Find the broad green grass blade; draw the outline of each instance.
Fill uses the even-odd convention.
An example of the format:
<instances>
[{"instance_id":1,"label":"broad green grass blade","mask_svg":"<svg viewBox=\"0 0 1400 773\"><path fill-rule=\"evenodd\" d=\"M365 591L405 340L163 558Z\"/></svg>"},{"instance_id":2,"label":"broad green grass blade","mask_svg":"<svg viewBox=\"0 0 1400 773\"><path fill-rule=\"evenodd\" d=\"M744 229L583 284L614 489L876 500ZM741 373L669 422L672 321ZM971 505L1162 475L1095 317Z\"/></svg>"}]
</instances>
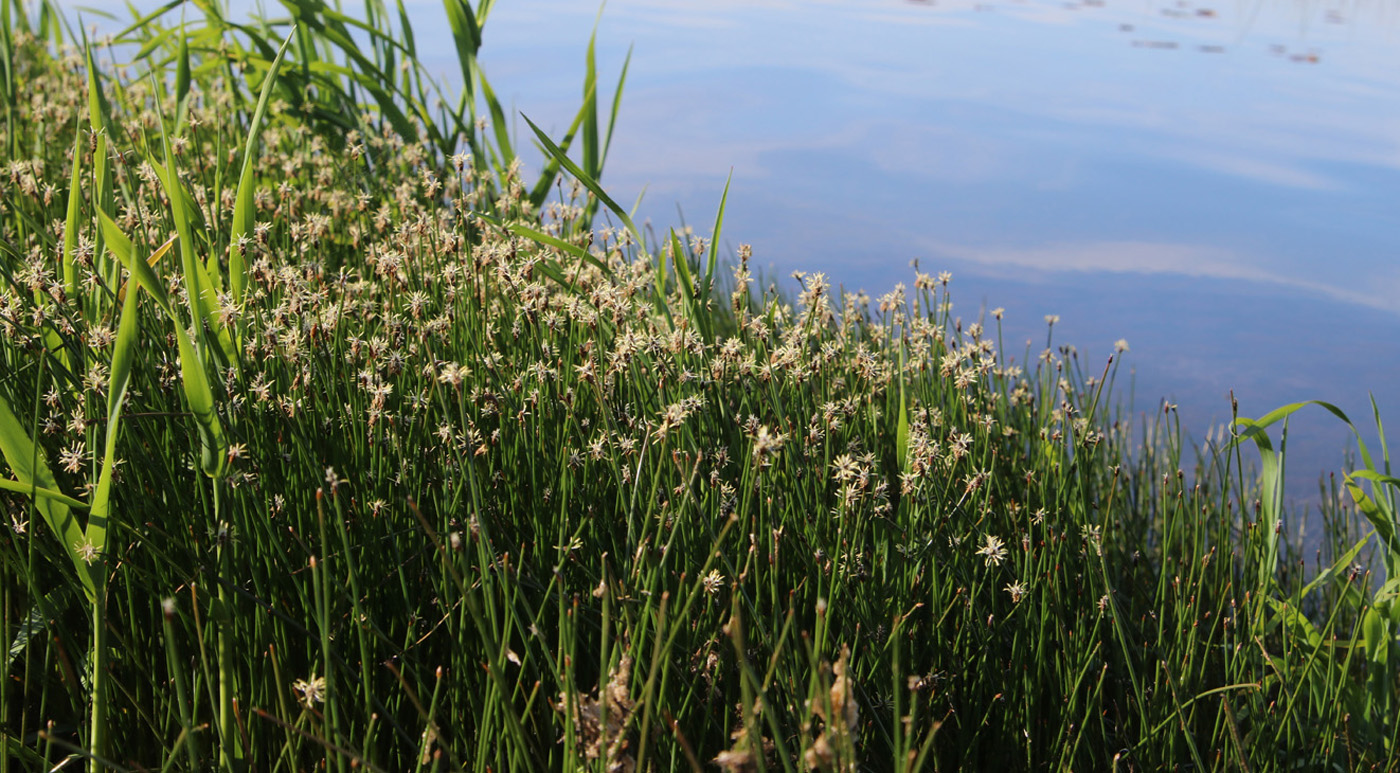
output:
<instances>
[{"instance_id":1,"label":"broad green grass blade","mask_svg":"<svg viewBox=\"0 0 1400 773\"><path fill-rule=\"evenodd\" d=\"M597 29L596 22L590 40L586 64L587 69L583 89L584 99L571 124L558 146L566 153L580 130L585 131L584 150L584 167L594 181L600 179L615 126L631 56L630 48L622 69L612 104L609 124L600 148L598 138L597 83L594 49ZM556 158L548 154L547 163L529 197L536 207L541 206L548 196L558 174L560 166ZM591 224L596 205L591 205L587 213L586 222Z\"/></svg>"},{"instance_id":2,"label":"broad green grass blade","mask_svg":"<svg viewBox=\"0 0 1400 773\"><path fill-rule=\"evenodd\" d=\"M174 308L171 303L164 285L155 273L152 267L156 261L170 250L178 236L173 236L154 252L149 261L143 261L135 257L135 247L106 212L99 212L99 218L102 232L105 237L108 248L143 289L147 290L165 314L179 325ZM125 298L125 292L119 292L120 297Z\"/></svg>"},{"instance_id":3,"label":"broad green grass blade","mask_svg":"<svg viewBox=\"0 0 1400 773\"><path fill-rule=\"evenodd\" d=\"M418 133L413 123L404 113L394 95L399 94L405 98L403 102L411 102L410 96L396 91L394 74L381 72L373 62L361 53L360 46L346 28L347 24L373 36L382 33L331 9L319 0L281 0L294 17L313 38L339 50L356 69L349 71L353 81L373 97L382 114L403 138L415 138Z\"/></svg>"},{"instance_id":4,"label":"broad green grass blade","mask_svg":"<svg viewBox=\"0 0 1400 773\"><path fill-rule=\"evenodd\" d=\"M732 169L726 182L716 216L710 239L704 278L700 288L702 305L707 303L713 291L714 285L714 279L718 266L718 257L721 234L728 194L733 173Z\"/></svg>"},{"instance_id":5,"label":"broad green grass blade","mask_svg":"<svg viewBox=\"0 0 1400 773\"><path fill-rule=\"evenodd\" d=\"M1300 591L1299 598L1305 598L1316 589L1327 585L1334 579L1339 576L1350 566L1362 549L1370 540L1370 534L1360 540L1350 549L1331 565L1318 574Z\"/></svg>"},{"instance_id":6,"label":"broad green grass blade","mask_svg":"<svg viewBox=\"0 0 1400 773\"><path fill-rule=\"evenodd\" d=\"M580 247L519 223L505 226L510 231L516 234L555 248L598 268L610 277L614 274L607 265L586 250Z\"/></svg>"},{"instance_id":7,"label":"broad green grass blade","mask_svg":"<svg viewBox=\"0 0 1400 773\"><path fill-rule=\"evenodd\" d=\"M1395 513L1390 509L1388 492L1384 486L1400 486L1400 481L1393 477L1382 475L1371 470L1360 470L1349 474L1344 479L1344 484L1357 507L1370 523L1386 548L1385 560L1388 579L1393 579L1400 575L1400 537L1397 533ZM1374 499L1358 484L1356 480L1370 480L1374 485Z\"/></svg>"},{"instance_id":8,"label":"broad green grass blade","mask_svg":"<svg viewBox=\"0 0 1400 773\"><path fill-rule=\"evenodd\" d=\"M598 24L601 18L602 8L591 33L585 59L585 73L583 85L583 101L581 109L584 115L582 127L582 167L593 180L601 179L600 144L597 103L596 39Z\"/></svg>"},{"instance_id":9,"label":"broad green grass blade","mask_svg":"<svg viewBox=\"0 0 1400 773\"><path fill-rule=\"evenodd\" d=\"M182 18L178 52L176 60L176 75L175 79L176 101L175 133L180 136L187 123L189 101L191 90L191 77L189 43L190 36L185 32L184 22Z\"/></svg>"},{"instance_id":10,"label":"broad green grass blade","mask_svg":"<svg viewBox=\"0 0 1400 773\"><path fill-rule=\"evenodd\" d=\"M1386 475L1373 470L1359 470L1350 474L1350 477L1369 480L1378 483L1388 484L1394 486L1400 486L1400 477Z\"/></svg>"},{"instance_id":11,"label":"broad green grass blade","mask_svg":"<svg viewBox=\"0 0 1400 773\"><path fill-rule=\"evenodd\" d=\"M1271 422L1256 422L1242 417L1236 421L1237 427L1244 427L1245 431L1238 434L1234 442L1247 438L1254 441L1261 460L1261 521L1258 527L1262 530L1265 551L1258 568L1259 587L1271 587L1276 581L1278 558L1279 525L1281 521L1284 479L1284 454L1276 451L1265 429ZM1286 419L1292 411L1279 415L1273 420L1285 420L1284 434L1286 438Z\"/></svg>"},{"instance_id":12,"label":"broad green grass blade","mask_svg":"<svg viewBox=\"0 0 1400 773\"><path fill-rule=\"evenodd\" d=\"M1367 661L1367 683L1371 693L1372 706L1383 711L1389 703L1389 697L1391 670L1388 656L1395 645L1393 633L1394 627L1386 614L1379 607L1371 606L1363 615L1361 625Z\"/></svg>"},{"instance_id":13,"label":"broad green grass blade","mask_svg":"<svg viewBox=\"0 0 1400 773\"><path fill-rule=\"evenodd\" d=\"M645 242L641 233L626 210L619 206L604 190L598 181L584 171L529 118L521 115L533 131L548 156L557 162L572 174L614 214L632 234L643 257L649 260L645 247Z\"/></svg>"},{"instance_id":14,"label":"broad green grass blade","mask_svg":"<svg viewBox=\"0 0 1400 773\"><path fill-rule=\"evenodd\" d=\"M683 311L692 326L698 330L703 340L709 342L713 338L711 328L712 320L697 301L698 292L684 245L673 228L670 235L671 260L675 267L683 306ZM664 270L658 288L658 295L663 306L665 305ZM664 253L658 255L658 260L664 264Z\"/></svg>"},{"instance_id":15,"label":"broad green grass blade","mask_svg":"<svg viewBox=\"0 0 1400 773\"><path fill-rule=\"evenodd\" d=\"M40 770L50 768L49 761L37 752L24 745L22 739L6 734L3 738L4 747L2 751L21 763L28 765L34 770Z\"/></svg>"},{"instance_id":16,"label":"broad green grass blade","mask_svg":"<svg viewBox=\"0 0 1400 773\"><path fill-rule=\"evenodd\" d=\"M95 189L93 200L98 211L110 215L115 215L114 176L108 157L108 139L111 134L111 107L101 87L101 76L90 47L84 39L88 81L88 128L96 137L94 156L93 182ZM94 261L98 268L98 273L111 283L115 282L119 273L111 266L106 264L103 229L99 228L94 240Z\"/></svg>"},{"instance_id":17,"label":"broad green grass blade","mask_svg":"<svg viewBox=\"0 0 1400 773\"><path fill-rule=\"evenodd\" d=\"M193 228L203 229L205 225L198 202L183 183L179 181L178 172L173 181L168 172L168 165L148 153L147 159L156 173L157 177L171 199L172 209L177 203L175 199L177 193L179 197L178 204L186 214L186 222Z\"/></svg>"},{"instance_id":18,"label":"broad green grass blade","mask_svg":"<svg viewBox=\"0 0 1400 773\"><path fill-rule=\"evenodd\" d=\"M633 48L629 46L615 90L610 112L608 128L605 134L599 159L600 169L605 166L618 116L623 92L629 68Z\"/></svg>"},{"instance_id":19,"label":"broad green grass blade","mask_svg":"<svg viewBox=\"0 0 1400 773\"><path fill-rule=\"evenodd\" d=\"M669 232L669 241L671 249L671 259L681 284L680 288L688 308L695 298L696 289L690 271L689 262L682 242L674 229Z\"/></svg>"},{"instance_id":20,"label":"broad green grass blade","mask_svg":"<svg viewBox=\"0 0 1400 773\"><path fill-rule=\"evenodd\" d=\"M116 463L116 448L120 430L122 411L130 378L139 329L139 292L133 290L124 300L114 348L108 383L108 402L103 461L97 486L94 492L85 537L87 543L99 556L96 564L102 574L94 578L97 587L92 612L91 692L92 698L90 742L95 758L107 755L109 713L107 702L110 697L108 683L110 650L107 644L106 573L106 541L112 525L111 493ZM95 771L104 769L93 760L88 769Z\"/></svg>"},{"instance_id":21,"label":"broad green grass blade","mask_svg":"<svg viewBox=\"0 0 1400 773\"><path fill-rule=\"evenodd\" d=\"M1277 422L1287 418L1299 410L1310 405L1320 406L1347 424L1352 430L1358 442L1359 450L1364 464L1371 469L1375 469L1368 449L1354 425L1345 413L1335 405L1326 401L1310 400L1285 405L1271 411L1258 419L1240 419L1239 424L1245 427L1245 431L1238 436L1230 445L1232 446L1240 440L1252 437Z\"/></svg>"},{"instance_id":22,"label":"broad green grass blade","mask_svg":"<svg viewBox=\"0 0 1400 773\"><path fill-rule=\"evenodd\" d=\"M125 39L133 33L148 29L162 16L168 12L184 4L186 0L167 0L169 1L143 15L135 18L129 25L114 36L118 40Z\"/></svg>"},{"instance_id":23,"label":"broad green grass blade","mask_svg":"<svg viewBox=\"0 0 1400 773\"><path fill-rule=\"evenodd\" d=\"M547 155L546 163L535 186L530 192L530 200L534 208L538 209L550 195L555 181L558 176L560 165L555 157ZM583 120L584 112L580 109L558 146L564 153L568 152Z\"/></svg>"},{"instance_id":24,"label":"broad green grass blade","mask_svg":"<svg viewBox=\"0 0 1400 773\"><path fill-rule=\"evenodd\" d=\"M62 253L60 257L65 286L65 292L70 300L78 301L80 288L78 272L74 254L78 241L78 233L81 227L82 184L81 175L81 161L83 137L81 132L76 132L74 145Z\"/></svg>"},{"instance_id":25,"label":"broad green grass blade","mask_svg":"<svg viewBox=\"0 0 1400 773\"><path fill-rule=\"evenodd\" d=\"M101 217L103 228L107 232L109 246L131 273L140 287L150 292L157 303L172 321L179 350L182 381L187 402L195 418L201 441L201 469L211 477L220 477L227 467L227 442L214 408L214 398L200 357L161 283L147 262L136 258L130 241L104 212ZM173 239L162 246L152 261L170 247Z\"/></svg>"},{"instance_id":26,"label":"broad green grass blade","mask_svg":"<svg viewBox=\"0 0 1400 773\"><path fill-rule=\"evenodd\" d=\"M172 148L172 139L167 133L164 118L159 121L162 132L165 162L164 169L151 159L152 165L156 170L166 191L179 240L184 282L189 299L195 314L197 331L207 328L229 363L238 366L238 352L218 313L221 285L216 257L212 254L206 264L197 258L194 235L199 208L180 180L179 171ZM202 356L205 350L198 345L199 335L196 341L196 350L201 356L198 362L203 363ZM183 327L177 320L177 328Z\"/></svg>"},{"instance_id":27,"label":"broad green grass blade","mask_svg":"<svg viewBox=\"0 0 1400 773\"><path fill-rule=\"evenodd\" d=\"M232 228L230 234L229 271L231 296L235 304L242 304L248 280L246 259L238 243L248 232L256 217L254 202L254 159L257 155L258 143L269 100L287 49L293 38L290 33L279 50L264 80L260 95L246 139L241 173L235 198Z\"/></svg>"},{"instance_id":28,"label":"broad green grass blade","mask_svg":"<svg viewBox=\"0 0 1400 773\"><path fill-rule=\"evenodd\" d=\"M664 246L659 249L655 261L655 275L653 281L653 287L656 303L660 308L668 308L666 301L666 288L668 284L667 259L667 250Z\"/></svg>"},{"instance_id":29,"label":"broad green grass blade","mask_svg":"<svg viewBox=\"0 0 1400 773\"><path fill-rule=\"evenodd\" d=\"M1283 505L1284 467L1283 453L1275 451L1267 433L1267 428L1280 421L1285 421L1294 413L1309 405L1317 405L1327 410L1348 424L1356 435L1363 458L1369 462L1370 457L1364 443L1344 412L1333 404L1321 401L1304 401L1282 406L1257 419L1240 418L1236 420L1237 433L1230 446L1249 439L1254 441L1261 457L1261 483L1262 491L1260 528L1264 530L1265 554L1259 570L1262 582L1266 576L1271 584L1277 570L1278 546Z\"/></svg>"},{"instance_id":30,"label":"broad green grass blade","mask_svg":"<svg viewBox=\"0 0 1400 773\"><path fill-rule=\"evenodd\" d=\"M88 504L55 490L44 488L39 488L32 485L8 479L0 478L0 489L6 490L25 495L32 495L37 498L52 500L73 509L84 510L90 508Z\"/></svg>"},{"instance_id":31,"label":"broad green grass blade","mask_svg":"<svg viewBox=\"0 0 1400 773\"><path fill-rule=\"evenodd\" d=\"M1368 468L1391 475L1391 461L1380 411L1377 401L1372 393L1370 400L1373 411L1373 419L1376 427L1378 443L1380 447L1383 466L1378 469L1373 465L1368 463ZM1388 490L1390 511L1395 514L1397 502L1397 494L1400 494L1400 489Z\"/></svg>"},{"instance_id":32,"label":"broad green grass blade","mask_svg":"<svg viewBox=\"0 0 1400 773\"><path fill-rule=\"evenodd\" d=\"M130 379L139 330L139 292L130 292L123 303L115 342L108 382L107 413L103 461L97 487L94 491L86 534L89 543L101 552L105 547L111 513L111 486L116 463L116 447L124 403Z\"/></svg>"},{"instance_id":33,"label":"broad green grass blade","mask_svg":"<svg viewBox=\"0 0 1400 773\"><path fill-rule=\"evenodd\" d=\"M499 177L503 178L506 170L515 158L515 153L512 146L505 114L501 105L484 74L479 74L479 81L484 99L491 115L492 130L495 137L498 168L497 173Z\"/></svg>"},{"instance_id":34,"label":"broad green grass blade","mask_svg":"<svg viewBox=\"0 0 1400 773\"><path fill-rule=\"evenodd\" d=\"M155 33L148 38L133 57L133 61L141 61L147 59L151 54L164 47L178 32L173 29L166 29Z\"/></svg>"},{"instance_id":35,"label":"broad green grass blade","mask_svg":"<svg viewBox=\"0 0 1400 773\"><path fill-rule=\"evenodd\" d=\"M444 0L444 5L456 50L462 77L463 98L467 105L473 118L475 114L475 87L478 69L476 58L481 45L481 31L475 14L467 0Z\"/></svg>"},{"instance_id":36,"label":"broad green grass blade","mask_svg":"<svg viewBox=\"0 0 1400 773\"><path fill-rule=\"evenodd\" d=\"M182 326L177 323L175 327L181 360L180 365L182 382L189 407L195 418L201 441L201 470L210 477L220 478L226 470L228 445L214 407L214 398L204 368L197 351Z\"/></svg>"},{"instance_id":37,"label":"broad green grass blade","mask_svg":"<svg viewBox=\"0 0 1400 773\"><path fill-rule=\"evenodd\" d=\"M43 455L30 438L4 397L0 397L0 450L21 486L55 492L59 491L59 487ZM89 598L95 595L93 568L84 559L81 551L85 541L83 528L66 503L54 497L42 496L34 498L34 505L64 548ZM5 489L13 490L6 484Z\"/></svg>"},{"instance_id":38,"label":"broad green grass blade","mask_svg":"<svg viewBox=\"0 0 1400 773\"><path fill-rule=\"evenodd\" d=\"M19 157L18 146L20 132L16 131L14 110L16 105L16 75L14 71L16 61L13 36L14 29L9 0L0 0L0 99L3 99L5 112L7 144L6 150L12 159Z\"/></svg>"}]
</instances>

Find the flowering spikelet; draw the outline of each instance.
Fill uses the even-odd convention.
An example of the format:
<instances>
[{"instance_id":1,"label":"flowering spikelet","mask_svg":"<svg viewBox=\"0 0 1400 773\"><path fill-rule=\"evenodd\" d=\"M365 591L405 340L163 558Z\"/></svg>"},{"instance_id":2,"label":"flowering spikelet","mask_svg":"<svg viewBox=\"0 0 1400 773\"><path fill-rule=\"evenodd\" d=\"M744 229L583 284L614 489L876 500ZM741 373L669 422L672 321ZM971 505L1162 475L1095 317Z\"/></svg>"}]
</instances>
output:
<instances>
[{"instance_id":1,"label":"flowering spikelet","mask_svg":"<svg viewBox=\"0 0 1400 773\"><path fill-rule=\"evenodd\" d=\"M1001 539L991 534L985 534L983 547L978 550L976 554L984 557L985 565L989 567L995 565L999 565L1004 559L1007 553Z\"/></svg>"}]
</instances>

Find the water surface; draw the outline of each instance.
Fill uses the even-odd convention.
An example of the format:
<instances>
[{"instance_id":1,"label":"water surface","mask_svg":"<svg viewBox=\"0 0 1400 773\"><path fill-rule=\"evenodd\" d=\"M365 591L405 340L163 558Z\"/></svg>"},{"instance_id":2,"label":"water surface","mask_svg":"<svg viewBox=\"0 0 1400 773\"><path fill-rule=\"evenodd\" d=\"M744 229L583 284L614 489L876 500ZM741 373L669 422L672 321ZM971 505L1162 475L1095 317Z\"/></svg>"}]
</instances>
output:
<instances>
[{"instance_id":1,"label":"water surface","mask_svg":"<svg viewBox=\"0 0 1400 773\"><path fill-rule=\"evenodd\" d=\"M1391 417L1400 412L1400 120L1400 5L1377 3L1041 1L959 2L613 0L598 27L603 73L615 73L630 44L635 53L605 182L625 200L645 188L642 212L663 228L684 217L705 231L732 169L725 241L752 243L756 260L781 279L794 269L825 271L837 282L877 294L914 277L908 263L953 273L955 313L970 321L992 307L1006 307L1008 350L1043 347L1045 314L1059 315L1055 336L1097 367L1121 337L1130 341L1134 407L1140 412L1175 402L1194 438L1229 417L1232 389L1247 416L1299 399L1328 399L1370 424L1369 391ZM580 66L596 5L559 0L497 5L488 27L484 65L504 100L561 134L577 101ZM1314 495L1319 472L1339 467L1348 433L1319 412L1294 422L1291 493Z\"/></svg>"},{"instance_id":2,"label":"water surface","mask_svg":"<svg viewBox=\"0 0 1400 773\"><path fill-rule=\"evenodd\" d=\"M824 271L837 283L877 295L912 279L911 260L927 272L952 271L955 313L969 322L1003 306L1009 353L1043 348L1046 315L1058 315L1055 341L1074 344L1091 370L1100 367L1119 338L1128 340L1132 406L1140 414L1174 402L1194 439L1229 417L1232 390L1248 416L1300 399L1327 398L1368 425L1372 391L1390 418L1400 414L1400 88L1400 6L1391 2L940 0L611 0L598 23L598 52L603 80L615 77L630 46L634 55L604 182L621 202L645 190L640 213L661 229L684 219L706 233L727 177L733 174L722 253L750 242L757 263L792 290L791 270ZM501 0L486 26L482 64L503 102L561 136L578 105L585 49L599 6L577 0ZM1318 473L1339 468L1349 435L1320 411L1294 422L1290 493L1315 496ZM440 3L412 1L408 4L428 66L450 81L458 71ZM526 145L526 126L516 123L517 147Z\"/></svg>"}]
</instances>

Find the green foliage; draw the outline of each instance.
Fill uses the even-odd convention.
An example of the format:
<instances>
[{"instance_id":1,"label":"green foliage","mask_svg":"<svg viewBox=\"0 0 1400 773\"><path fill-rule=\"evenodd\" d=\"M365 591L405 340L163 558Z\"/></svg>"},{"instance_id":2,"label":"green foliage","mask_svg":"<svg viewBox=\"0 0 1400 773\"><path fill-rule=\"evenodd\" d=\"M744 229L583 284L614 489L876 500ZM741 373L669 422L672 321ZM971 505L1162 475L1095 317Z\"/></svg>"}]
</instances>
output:
<instances>
[{"instance_id":1,"label":"green foliage","mask_svg":"<svg viewBox=\"0 0 1400 773\"><path fill-rule=\"evenodd\" d=\"M1011 354L1000 343L1001 311L974 322L951 317L948 277L926 275L875 300L804 274L791 297L752 285L747 246L721 281L722 199L708 240L682 229L651 245L601 183L618 104L602 109L590 44L581 107L560 141L527 120L544 165L528 185L503 111L477 61L490 3L445 2L466 85L454 107L433 110L403 7L369 1L360 20L317 0L287 0L288 18L233 22L212 2L174 28L162 25L171 3L117 36L135 51L132 77L97 70L94 46L60 52L53 12L5 0L7 172L0 176L0 588L0 768L48 771L83 757L90 769L429 770L1166 769L1390 768L1396 764L1397 478L1357 437L1363 466L1323 493L1324 545L1310 568L1300 559L1282 489L1286 443L1268 433L1301 405L1238 423L1189 462L1172 407L1135 419L1116 410L1117 353L1088 366L1069 345ZM1259 478L1241 474L1249 441L1262 456ZM1386 569L1378 584L1357 568L1375 553ZM57 95L47 106L11 97L29 91ZM620 228L596 227L600 205Z\"/></svg>"}]
</instances>

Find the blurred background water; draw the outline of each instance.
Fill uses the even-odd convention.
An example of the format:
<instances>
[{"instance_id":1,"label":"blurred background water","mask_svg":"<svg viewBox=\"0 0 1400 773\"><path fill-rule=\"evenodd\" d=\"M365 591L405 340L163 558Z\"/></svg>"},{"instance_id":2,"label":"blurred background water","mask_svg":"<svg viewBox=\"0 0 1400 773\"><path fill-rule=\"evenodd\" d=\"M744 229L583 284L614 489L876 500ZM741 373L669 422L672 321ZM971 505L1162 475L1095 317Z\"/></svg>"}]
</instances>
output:
<instances>
[{"instance_id":1,"label":"blurred background water","mask_svg":"<svg viewBox=\"0 0 1400 773\"><path fill-rule=\"evenodd\" d=\"M1230 418L1230 391L1247 417L1299 399L1324 399L1341 405L1362 427L1373 427L1368 394L1373 391L1386 417L1400 413L1400 21L1400 3L1359 1L1064 0L611 0L605 10L581 0L502 0L486 24L482 63L500 99L559 138L577 109L589 31L597 21L600 76L610 89L630 47L634 53L603 183L624 203L645 191L639 213L661 230L684 220L706 235L727 177L732 175L722 256L749 242L757 266L792 292L792 270L825 271L834 283L878 295L914 278L911 260L927 272L951 271L955 314L968 322L1004 306L1006 347L1019 361L1045 347L1045 315L1059 315L1053 340L1074 345L1090 372L1098 372L1119 338L1131 345L1118 381L1125 407L1148 416L1169 400L1194 441ZM1341 468L1350 433L1315 408L1298 415L1290 436L1290 497L1315 501L1319 474ZM407 3L428 68L450 82L458 71L440 3ZM528 129L518 118L511 128L522 147Z\"/></svg>"}]
</instances>

